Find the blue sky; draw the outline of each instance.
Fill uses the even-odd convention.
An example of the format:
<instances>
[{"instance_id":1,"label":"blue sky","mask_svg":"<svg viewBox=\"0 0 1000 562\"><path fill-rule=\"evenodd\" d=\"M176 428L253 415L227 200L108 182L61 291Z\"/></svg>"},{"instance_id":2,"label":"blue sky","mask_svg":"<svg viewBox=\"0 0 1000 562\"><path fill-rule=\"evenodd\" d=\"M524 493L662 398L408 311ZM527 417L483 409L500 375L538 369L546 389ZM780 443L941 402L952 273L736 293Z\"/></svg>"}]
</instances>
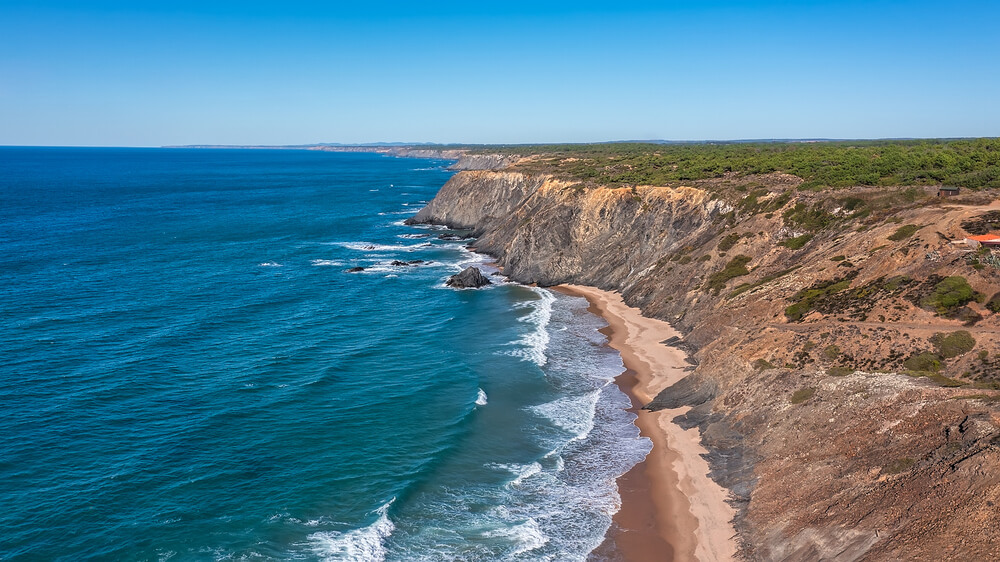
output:
<instances>
[{"instance_id":1,"label":"blue sky","mask_svg":"<svg viewBox=\"0 0 1000 562\"><path fill-rule=\"evenodd\" d=\"M294 2L69 2L0 0L0 145L68 145L153 146L173 144L282 144L383 141L488 143L569 142L632 139L858 138L1000 136L1000 2L804 1L520 2Z\"/></svg>"}]
</instances>

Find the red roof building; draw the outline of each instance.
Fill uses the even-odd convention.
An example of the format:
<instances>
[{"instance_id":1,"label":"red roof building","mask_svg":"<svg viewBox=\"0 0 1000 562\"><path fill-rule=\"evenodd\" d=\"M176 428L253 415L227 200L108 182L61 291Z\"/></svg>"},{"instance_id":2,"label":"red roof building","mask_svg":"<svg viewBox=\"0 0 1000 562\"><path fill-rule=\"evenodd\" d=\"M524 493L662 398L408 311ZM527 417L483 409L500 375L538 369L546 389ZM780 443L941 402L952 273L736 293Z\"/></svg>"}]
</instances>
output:
<instances>
[{"instance_id":1,"label":"red roof building","mask_svg":"<svg viewBox=\"0 0 1000 562\"><path fill-rule=\"evenodd\" d=\"M975 242L984 246L1000 246L1000 232L992 232L982 235L969 235L966 240Z\"/></svg>"}]
</instances>

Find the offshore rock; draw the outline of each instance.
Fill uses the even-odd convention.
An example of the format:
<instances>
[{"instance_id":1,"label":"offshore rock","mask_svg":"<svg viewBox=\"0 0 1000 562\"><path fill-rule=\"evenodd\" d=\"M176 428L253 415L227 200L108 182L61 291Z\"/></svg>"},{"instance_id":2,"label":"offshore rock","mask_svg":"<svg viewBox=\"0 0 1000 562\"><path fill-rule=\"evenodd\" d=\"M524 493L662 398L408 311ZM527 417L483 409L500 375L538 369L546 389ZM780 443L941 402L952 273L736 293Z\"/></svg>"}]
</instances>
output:
<instances>
[{"instance_id":1,"label":"offshore rock","mask_svg":"<svg viewBox=\"0 0 1000 562\"><path fill-rule=\"evenodd\" d=\"M491 284L491 281L483 275L481 271L477 268L470 266L461 272L452 276L447 280L446 285L457 288L477 288Z\"/></svg>"}]
</instances>

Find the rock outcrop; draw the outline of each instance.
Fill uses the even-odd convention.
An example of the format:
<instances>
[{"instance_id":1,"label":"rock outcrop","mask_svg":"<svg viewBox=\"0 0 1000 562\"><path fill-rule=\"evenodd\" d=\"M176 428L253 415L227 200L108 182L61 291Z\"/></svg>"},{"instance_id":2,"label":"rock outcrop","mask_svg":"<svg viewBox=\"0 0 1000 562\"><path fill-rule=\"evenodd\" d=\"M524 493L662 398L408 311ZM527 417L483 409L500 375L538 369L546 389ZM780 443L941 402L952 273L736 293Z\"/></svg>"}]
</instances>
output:
<instances>
[{"instance_id":1,"label":"rock outcrop","mask_svg":"<svg viewBox=\"0 0 1000 562\"><path fill-rule=\"evenodd\" d=\"M700 429L716 481L732 490L744 558L756 560L1000 560L1000 477L1000 358L1000 314L974 301L967 304L980 318L972 328L925 305L938 279L962 275L979 294L1000 293L999 273L950 241L964 238L961 224L989 210L978 205L902 204L850 221L839 207L828 211L840 227L806 230L797 219L832 195L795 190L800 181L791 176L751 178L725 197L707 182L671 187L600 188L513 167L499 171L458 172L410 223L437 223L471 230L478 236L473 249L492 255L511 280L542 285L574 283L621 291L627 303L677 326L694 358L691 378L664 391L649 407L693 406L675 422ZM935 349L936 335L963 329L976 340L973 350L941 361L942 371L907 377L906 359ZM849 194L860 199L880 197L882 193L860 187ZM905 231L900 225L928 225Z\"/></svg>"},{"instance_id":2,"label":"rock outcrop","mask_svg":"<svg viewBox=\"0 0 1000 562\"><path fill-rule=\"evenodd\" d=\"M491 284L490 280L482 274L478 268L470 266L459 273L452 276L446 281L446 285L455 288L477 288Z\"/></svg>"}]
</instances>

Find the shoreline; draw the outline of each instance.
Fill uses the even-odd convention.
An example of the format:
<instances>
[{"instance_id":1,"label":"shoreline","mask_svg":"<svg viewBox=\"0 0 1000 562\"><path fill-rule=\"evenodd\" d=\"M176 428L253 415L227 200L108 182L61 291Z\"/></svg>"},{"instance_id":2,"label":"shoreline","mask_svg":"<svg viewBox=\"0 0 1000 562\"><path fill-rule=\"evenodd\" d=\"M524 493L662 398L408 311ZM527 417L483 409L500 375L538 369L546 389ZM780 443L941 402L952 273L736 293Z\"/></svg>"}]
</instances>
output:
<instances>
[{"instance_id":1,"label":"shoreline","mask_svg":"<svg viewBox=\"0 0 1000 562\"><path fill-rule=\"evenodd\" d=\"M590 304L589 310L609 323L602 331L609 338L608 345L620 353L626 370L614 380L631 401L640 434L652 440L653 448L646 458L617 480L622 503L603 542L592 554L591 558L620 558L627 561L672 560L676 562L734 560L738 549L732 520L737 512L727 501L730 492L711 480L698 429L685 430L672 422L673 418L686 412L688 407L653 412L640 409L661 391L687 375L686 353L680 349L664 345L662 341L681 335L669 323L642 316L639 310L626 305L619 294L585 286L562 284L551 288L566 294L586 298Z\"/></svg>"}]
</instances>

